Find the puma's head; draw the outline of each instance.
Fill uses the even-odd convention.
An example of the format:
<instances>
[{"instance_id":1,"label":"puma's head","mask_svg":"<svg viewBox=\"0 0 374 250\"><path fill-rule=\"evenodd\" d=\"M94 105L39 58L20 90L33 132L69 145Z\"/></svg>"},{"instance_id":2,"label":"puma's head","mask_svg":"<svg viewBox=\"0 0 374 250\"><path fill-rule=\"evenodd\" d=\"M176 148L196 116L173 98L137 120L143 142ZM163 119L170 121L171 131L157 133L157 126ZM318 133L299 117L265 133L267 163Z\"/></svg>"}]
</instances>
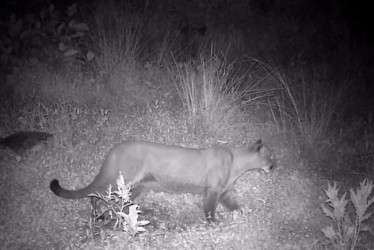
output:
<instances>
[{"instance_id":1,"label":"puma's head","mask_svg":"<svg viewBox=\"0 0 374 250\"><path fill-rule=\"evenodd\" d=\"M233 151L235 156L234 155L235 163L241 171L243 170L261 169L267 173L274 169L275 163L271 157L271 153L269 149L263 145L261 140L259 140L253 144L248 144L246 147L238 148Z\"/></svg>"},{"instance_id":2,"label":"puma's head","mask_svg":"<svg viewBox=\"0 0 374 250\"><path fill-rule=\"evenodd\" d=\"M261 140L259 140L254 144L252 146L252 151L254 147L254 151L257 152L257 159L258 163L265 172L268 173L274 169L275 167L275 163L271 156L271 152L268 148L263 145Z\"/></svg>"}]
</instances>

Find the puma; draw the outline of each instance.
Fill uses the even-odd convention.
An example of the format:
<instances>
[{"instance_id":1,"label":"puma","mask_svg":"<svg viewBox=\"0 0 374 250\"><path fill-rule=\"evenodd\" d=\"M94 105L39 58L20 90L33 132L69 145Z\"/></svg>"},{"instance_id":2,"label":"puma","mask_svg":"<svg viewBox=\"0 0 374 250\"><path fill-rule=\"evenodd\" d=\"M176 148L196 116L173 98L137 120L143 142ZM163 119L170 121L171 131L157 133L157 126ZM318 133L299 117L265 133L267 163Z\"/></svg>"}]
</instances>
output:
<instances>
[{"instance_id":1,"label":"puma","mask_svg":"<svg viewBox=\"0 0 374 250\"><path fill-rule=\"evenodd\" d=\"M238 204L231 193L231 189L236 180L248 170L261 169L267 173L271 171L274 165L269 150L260 140L253 144L235 148L219 146L205 149L194 149L148 142L125 142L114 147L107 157L99 172L91 184L81 189L73 191L62 188L55 178L50 184L50 188L55 195L67 199L78 199L83 198L92 193L105 191L110 183L113 188L117 186L116 181L121 170L126 183L130 182L134 185L131 190L133 202L146 191L151 190L158 192L186 193L203 194L203 209L208 222L215 221L215 212L219 202L230 211L240 209Z\"/></svg>"}]
</instances>

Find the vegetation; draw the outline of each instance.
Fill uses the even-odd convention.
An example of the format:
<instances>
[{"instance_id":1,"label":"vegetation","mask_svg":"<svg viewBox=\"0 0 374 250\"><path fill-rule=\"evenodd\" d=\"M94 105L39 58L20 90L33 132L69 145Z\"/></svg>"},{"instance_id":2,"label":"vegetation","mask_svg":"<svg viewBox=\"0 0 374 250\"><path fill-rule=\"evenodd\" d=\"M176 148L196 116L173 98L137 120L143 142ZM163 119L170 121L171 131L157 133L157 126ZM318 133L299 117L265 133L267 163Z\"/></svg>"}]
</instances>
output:
<instances>
[{"instance_id":1,"label":"vegetation","mask_svg":"<svg viewBox=\"0 0 374 250\"><path fill-rule=\"evenodd\" d=\"M19 131L44 131L54 135L54 140L27 152L20 161L7 149L0 149L0 166L2 173L0 184L0 206L3 213L0 230L0 244L5 248L24 248L119 249L123 248L152 249L207 249L374 249L372 181L374 177L374 139L371 58L371 45L366 26L349 22L350 6L336 6L332 1L318 5L313 1L231 1L229 6L223 1L95 1L89 3L66 1L15 1L0 3L0 28L3 34L0 39L0 71L3 81L0 87L0 138ZM126 140L142 140L198 148L220 145L236 146L261 138L273 150L278 167L272 174L249 173L241 177L234 186L236 198L242 206L242 213L228 213L220 206L217 211L218 224L207 226L200 208L201 196L191 194L179 195L150 192L139 205L131 203L131 187L120 178L118 191L109 186L106 194L91 194L101 201L89 218L89 202L58 199L47 188L53 178L62 179L62 185L74 190L91 182L112 146ZM345 194L339 195L340 188L350 189L350 203ZM324 192L323 187L330 181L334 182ZM360 186L356 191L352 189L358 182ZM324 205L323 196L329 197Z\"/></svg>"},{"instance_id":2,"label":"vegetation","mask_svg":"<svg viewBox=\"0 0 374 250\"><path fill-rule=\"evenodd\" d=\"M94 230L97 229L101 229L102 226L107 225L112 221L114 221L113 230L122 230L134 236L140 232L146 231L142 226L148 225L149 221L138 221L138 217L141 212L138 206L132 203L130 199L131 195L130 188L131 190L131 185L125 185L124 179L121 172L117 180L117 191L113 191L110 184L105 195L99 193L95 194L90 194L89 197L97 198L105 203L100 207L103 211L97 210L100 208L91 207L93 215L88 224L90 229L90 235L94 236L96 234ZM104 219L103 223L100 222ZM126 209L128 211L126 214ZM103 234L99 234L100 236Z\"/></svg>"},{"instance_id":3,"label":"vegetation","mask_svg":"<svg viewBox=\"0 0 374 250\"><path fill-rule=\"evenodd\" d=\"M351 201L353 204L356 212L354 220L351 220L349 213L346 210L346 206L348 202L345 198L347 193L344 193L339 199L338 195L339 189L335 182L333 186L328 185L328 189L325 192L329 199L325 202L329 205L322 205L323 212L334 221L335 227L331 226L331 225L322 229L323 232L335 249L355 249L359 242L361 232L368 231L374 236L372 229L368 225L363 223L371 217L372 213L366 211L374 202L374 197L370 198L373 188L372 182L365 179L360 184L360 188L358 188L356 192L352 189L350 189Z\"/></svg>"}]
</instances>

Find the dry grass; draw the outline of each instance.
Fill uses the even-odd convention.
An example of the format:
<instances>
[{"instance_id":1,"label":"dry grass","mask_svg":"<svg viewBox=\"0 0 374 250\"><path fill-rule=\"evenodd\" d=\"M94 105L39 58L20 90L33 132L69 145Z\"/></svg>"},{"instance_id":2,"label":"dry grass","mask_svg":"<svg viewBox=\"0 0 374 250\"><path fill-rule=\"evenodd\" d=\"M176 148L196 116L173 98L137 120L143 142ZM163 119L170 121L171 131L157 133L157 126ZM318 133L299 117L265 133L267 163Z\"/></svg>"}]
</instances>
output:
<instances>
[{"instance_id":1,"label":"dry grass","mask_svg":"<svg viewBox=\"0 0 374 250\"><path fill-rule=\"evenodd\" d=\"M257 105L273 92L273 89L264 86L265 78L257 79L251 79L254 66L257 62L249 57L238 61L228 62L225 54L211 45L210 49L205 51L201 52L197 61L185 63L177 63L174 59L168 66L169 74L178 91L179 96L190 117L196 121L201 121L210 129L220 134L235 127L245 126L241 118L245 109L251 105ZM244 69L245 65L249 67Z\"/></svg>"},{"instance_id":2,"label":"dry grass","mask_svg":"<svg viewBox=\"0 0 374 250\"><path fill-rule=\"evenodd\" d=\"M344 90L344 86L338 87L328 86L322 79L310 77L306 78L303 71L293 77L287 77L285 73L281 70L273 67L268 64L262 63L262 66L269 75L273 79L268 87L269 91L273 90L267 100L273 119L279 130L292 132L303 146L308 149L313 149L323 141L331 140L331 137L327 134L333 123L334 115L337 116L338 106L341 102Z\"/></svg>"},{"instance_id":3,"label":"dry grass","mask_svg":"<svg viewBox=\"0 0 374 250\"><path fill-rule=\"evenodd\" d=\"M198 62L194 63L190 62L185 64L178 64L175 60L168 68L172 79L178 90L179 95L185 107L192 118L197 120L202 119L204 123L215 131L219 131L228 127L233 119L239 115L238 99L240 96L236 93L238 89L238 84L235 80L230 82L228 78L230 73L230 67L224 57L212 50L207 54L201 53Z\"/></svg>"}]
</instances>

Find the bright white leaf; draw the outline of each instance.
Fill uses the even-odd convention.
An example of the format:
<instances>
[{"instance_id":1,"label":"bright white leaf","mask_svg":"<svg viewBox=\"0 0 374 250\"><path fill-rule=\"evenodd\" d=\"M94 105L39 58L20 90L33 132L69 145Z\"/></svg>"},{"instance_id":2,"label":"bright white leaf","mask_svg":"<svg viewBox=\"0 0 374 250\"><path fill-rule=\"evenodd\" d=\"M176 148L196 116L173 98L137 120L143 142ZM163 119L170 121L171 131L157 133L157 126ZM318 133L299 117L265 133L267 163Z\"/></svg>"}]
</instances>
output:
<instances>
[{"instance_id":1,"label":"bright white leaf","mask_svg":"<svg viewBox=\"0 0 374 250\"><path fill-rule=\"evenodd\" d=\"M117 214L124 218L128 217L128 215L123 212L117 212Z\"/></svg>"},{"instance_id":2,"label":"bright white leaf","mask_svg":"<svg viewBox=\"0 0 374 250\"><path fill-rule=\"evenodd\" d=\"M136 224L139 226L144 226L150 223L150 221L144 220L142 221L140 221Z\"/></svg>"},{"instance_id":3,"label":"bright white leaf","mask_svg":"<svg viewBox=\"0 0 374 250\"><path fill-rule=\"evenodd\" d=\"M141 227L137 227L137 232L144 232L147 230Z\"/></svg>"}]
</instances>

